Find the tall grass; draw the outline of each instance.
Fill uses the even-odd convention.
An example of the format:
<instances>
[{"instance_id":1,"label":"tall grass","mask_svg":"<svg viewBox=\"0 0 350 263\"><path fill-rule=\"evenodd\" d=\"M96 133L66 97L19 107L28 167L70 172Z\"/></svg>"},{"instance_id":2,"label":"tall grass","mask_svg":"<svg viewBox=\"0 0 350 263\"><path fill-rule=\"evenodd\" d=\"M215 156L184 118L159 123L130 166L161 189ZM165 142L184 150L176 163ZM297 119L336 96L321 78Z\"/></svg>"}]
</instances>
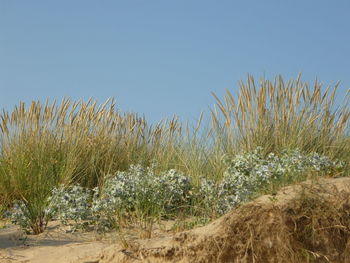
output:
<instances>
[{"instance_id":1,"label":"tall grass","mask_svg":"<svg viewBox=\"0 0 350 263\"><path fill-rule=\"evenodd\" d=\"M277 77L272 81L263 79L257 84L252 76L248 76L246 83L241 82L237 96L228 91L222 100L215 95L216 106L212 111L212 127L216 144L224 153L235 153L239 151L249 151L261 145L266 152L280 152L285 149L293 149L298 148L304 152L317 152L332 157L350 159L350 146L349 121L350 117L349 106L349 100L350 90L345 94L343 104L337 108L335 100L338 84L331 88L323 89L321 84L316 81L312 86L301 81L300 76L295 80L285 82L281 76Z\"/></svg>"},{"instance_id":2,"label":"tall grass","mask_svg":"<svg viewBox=\"0 0 350 263\"><path fill-rule=\"evenodd\" d=\"M64 99L61 104L33 102L27 109L23 102L10 113L4 111L0 116L1 141L0 170L0 196L2 200L10 200L19 199L25 202L28 212L33 219L34 232L40 232L45 224L44 216L45 201L53 187L61 183L65 184L78 183L88 187L93 187L99 184L104 175L128 168L130 164L139 163L147 165L155 159L159 162L160 167L167 166L175 155L181 127L176 119L166 120L157 124L153 127L148 125L145 119L133 113L122 114L115 110L115 102L110 100L98 107L96 101L90 100L86 103L82 101L74 102L68 99Z\"/></svg>"},{"instance_id":3,"label":"tall grass","mask_svg":"<svg viewBox=\"0 0 350 263\"><path fill-rule=\"evenodd\" d=\"M121 113L116 110L115 102L112 98L101 105L91 99L87 102L64 99L59 103L34 101L27 107L21 102L12 112L4 111L0 114L0 201L3 205L17 199L24 201L33 224L34 232L41 232L45 224L45 200L55 185L78 183L89 188L102 184L105 175L128 169L131 164L141 163L147 167L156 159L159 171L175 168L191 176L196 183L201 176L216 178L221 178L225 167L222 156L253 150L258 146L263 147L265 153L272 152L279 153L283 150L299 148L303 153L315 152L350 162L349 107L348 101L350 92L348 91L341 107L335 107L337 87L324 89L317 81L312 87L298 79L285 82L278 76L273 82L262 79L257 86L253 77L249 76L246 83L241 82L237 97L228 91L222 100L214 94L216 104L211 113L211 123L210 127L202 125L202 115L194 126L182 123L175 117L150 125L145 118L133 113Z\"/></svg>"}]
</instances>

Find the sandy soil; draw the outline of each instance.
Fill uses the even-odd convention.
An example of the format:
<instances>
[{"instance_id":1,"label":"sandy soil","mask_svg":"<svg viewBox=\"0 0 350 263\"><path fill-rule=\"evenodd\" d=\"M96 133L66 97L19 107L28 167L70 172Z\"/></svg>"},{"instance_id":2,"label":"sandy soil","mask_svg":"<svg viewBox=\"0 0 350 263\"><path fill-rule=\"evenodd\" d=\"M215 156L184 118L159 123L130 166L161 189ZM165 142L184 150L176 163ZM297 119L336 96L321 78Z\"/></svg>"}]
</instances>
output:
<instances>
[{"instance_id":1,"label":"sandy soil","mask_svg":"<svg viewBox=\"0 0 350 263\"><path fill-rule=\"evenodd\" d=\"M99 262L100 256L104 249L112 247L124 255L126 245L123 239L132 240L137 240L144 234L137 229L129 227L128 229L124 229L122 233L118 233L114 232L102 235L92 231L88 232L77 231L72 233L67 226L63 226L56 222L51 222L45 232L39 235L27 235L22 232L19 227L0 220L0 263L20 263L24 262L43 263L95 263ZM175 222L173 221L161 222L161 225L155 225L152 233L152 237L163 238L172 234L171 229Z\"/></svg>"},{"instance_id":2,"label":"sandy soil","mask_svg":"<svg viewBox=\"0 0 350 263\"><path fill-rule=\"evenodd\" d=\"M111 237L100 237L93 233L66 233L66 230L61 228L57 223L53 222L45 233L38 235L24 235L17 226L11 225L3 225L0 231L0 263L24 262L47 263L70 262L74 262L82 258L88 257L92 255L97 255L105 248L111 245L112 241Z\"/></svg>"}]
</instances>

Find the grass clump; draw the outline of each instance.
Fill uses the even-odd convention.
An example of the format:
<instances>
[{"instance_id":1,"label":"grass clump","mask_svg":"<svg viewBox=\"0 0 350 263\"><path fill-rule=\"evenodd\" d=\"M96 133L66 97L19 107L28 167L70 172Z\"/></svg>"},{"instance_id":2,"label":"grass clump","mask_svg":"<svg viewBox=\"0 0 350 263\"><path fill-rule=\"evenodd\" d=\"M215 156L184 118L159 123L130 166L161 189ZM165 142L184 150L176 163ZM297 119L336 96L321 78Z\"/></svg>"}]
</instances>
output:
<instances>
[{"instance_id":1,"label":"grass clump","mask_svg":"<svg viewBox=\"0 0 350 263\"><path fill-rule=\"evenodd\" d=\"M26 224L34 233L41 233L53 214L47 212L54 189L61 193L62 202L70 202L64 198L65 193L83 195L84 191L89 192L89 199L83 199L88 209L97 211L80 218L76 214L78 221L99 216L111 222L121 220L114 214L131 215L153 222L154 218L170 216L177 213L194 215L212 218L224 213L256 195L296 181L304 180L309 174L326 175L345 175L349 173L350 151L348 92L344 97L344 105L335 108L335 99L338 85L324 90L317 81L311 88L299 78L286 83L280 76L272 82L264 79L257 85L250 75L246 83L241 82L237 98L228 91L222 101L215 96L217 103L211 114L212 120L210 127L203 127L201 115L196 126L185 125L174 118L151 125L143 118L134 113L120 113L116 108L114 100L109 100L99 106L96 101L72 101L64 98L60 104L33 102L27 109L23 102L11 112L3 111L0 115L0 208L5 211L16 199L28 220ZM75 220L73 215L66 212L66 217ZM345 162L333 163L336 158ZM91 191L95 188L94 201ZM158 165L151 167L155 159ZM75 188L78 183L82 188Z\"/></svg>"},{"instance_id":2,"label":"grass clump","mask_svg":"<svg viewBox=\"0 0 350 263\"><path fill-rule=\"evenodd\" d=\"M9 202L20 199L25 206L31 221L30 226L35 234L43 231L46 219L44 210L47 206L47 201L52 189L60 184L69 185L73 183L79 183L85 187L94 187L103 181L103 176L108 173L127 169L133 162L141 162L146 164L157 156L161 164L169 156L163 152L171 152L178 129L175 119L164 123L160 122L153 128L148 126L144 119L130 113L122 114L116 111L114 101L107 101L104 105L97 107L95 102L73 102L65 98L60 105L45 103L33 102L27 110L22 102L11 114L5 111L0 116L0 126L1 130L0 139L0 199Z\"/></svg>"},{"instance_id":3,"label":"grass clump","mask_svg":"<svg viewBox=\"0 0 350 263\"><path fill-rule=\"evenodd\" d=\"M104 183L100 188L96 187L92 191L86 188L77 185L66 187L62 185L58 188L54 188L46 201L47 205L44 210L47 218L60 220L63 224L72 223L69 221L74 220L73 229L83 226L93 225L96 230L101 231L108 231L112 229L119 229L123 222L129 220L133 221L137 220L139 224L149 224L150 228L156 220L174 218L178 212L184 213L189 210L191 195L190 191L191 187L190 178L180 173L173 169L159 174L155 172L154 167L149 167L145 168L140 165L131 165L127 171L119 171L114 175L106 176ZM27 209L23 201L18 201L10 214L13 222L19 224L22 228L27 229L30 224L28 221Z\"/></svg>"},{"instance_id":4,"label":"grass clump","mask_svg":"<svg viewBox=\"0 0 350 263\"><path fill-rule=\"evenodd\" d=\"M273 81L262 79L257 84L252 76L248 76L246 83L240 82L237 98L229 90L221 101L214 93L217 103L212 112L212 125L217 147L226 153L235 153L236 149L241 149L245 151L250 151L261 145L265 153L273 152L279 153L287 149L298 149L304 153L316 152L334 158L343 159L349 162L350 150L349 123L350 112L349 107L349 90L344 96L343 104L336 108L336 97L338 84L324 90L321 84L316 81L312 86L301 81L300 75L296 80L285 82L281 76L276 77Z\"/></svg>"},{"instance_id":5,"label":"grass clump","mask_svg":"<svg viewBox=\"0 0 350 263\"><path fill-rule=\"evenodd\" d=\"M191 182L191 177L172 169L158 174L155 170L156 165L146 168L141 165L131 165L127 171L119 171L114 175L108 175L100 186L91 190L77 185L65 187L54 188L46 203L45 212L46 217L61 220L64 224L71 220L75 221L74 229L80 226L94 225L95 229L99 231L108 231L112 229L120 229L127 221L134 222L150 236L150 230L155 222L166 219L175 219L180 214L184 218L197 217L196 222L215 218L224 214L250 200L259 194L284 185L307 179L309 174L320 176L329 174L335 171L341 172L344 166L342 162L330 160L327 156L321 156L315 153L306 155L296 151L287 151L279 157L271 152L266 159L262 154L262 148L258 148L252 152L225 158L226 169L223 179L217 182L204 178L200 179L199 186ZM26 208L22 200L22 206L14 210L12 220L24 228L28 228L28 214Z\"/></svg>"},{"instance_id":6,"label":"grass clump","mask_svg":"<svg viewBox=\"0 0 350 263\"><path fill-rule=\"evenodd\" d=\"M50 194L52 189L60 182L64 182L67 174L70 168L75 169L70 166L72 160L63 155L58 146L52 143L53 139L51 135L47 135L47 140L40 140L40 136L30 135L22 135L21 137L12 139L10 148L3 148L2 156L0 158L0 166L1 194L7 201L14 200L21 200L19 207L24 210L28 221L26 227L30 227L34 233L39 233L43 231L49 219L45 211L48 204L46 199Z\"/></svg>"}]
</instances>

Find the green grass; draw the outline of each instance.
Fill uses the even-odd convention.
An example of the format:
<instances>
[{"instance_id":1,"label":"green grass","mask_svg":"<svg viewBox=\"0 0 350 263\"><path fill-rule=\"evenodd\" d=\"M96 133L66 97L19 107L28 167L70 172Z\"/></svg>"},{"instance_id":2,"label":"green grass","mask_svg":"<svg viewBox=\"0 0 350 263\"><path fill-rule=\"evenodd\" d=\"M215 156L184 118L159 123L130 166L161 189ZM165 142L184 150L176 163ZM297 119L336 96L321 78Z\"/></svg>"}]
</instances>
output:
<instances>
[{"instance_id":1,"label":"green grass","mask_svg":"<svg viewBox=\"0 0 350 263\"><path fill-rule=\"evenodd\" d=\"M104 176L120 170L126 170L132 164L140 163L148 167L156 159L159 171L174 168L192 176L195 183L202 176L218 179L222 177L225 167L222 161L224 156L252 150L259 146L267 153L272 151L278 153L285 149L299 149L304 153L315 152L343 160L350 164L349 103L349 90L341 107L335 107L335 99L338 86L324 90L318 82L311 87L299 78L286 82L279 76L273 81L261 79L258 86L250 75L246 83L241 82L237 97L228 91L222 100L214 95L217 102L211 113L211 126L202 126L202 115L194 126L182 123L176 118L161 121L152 126L143 118L134 113L121 113L117 111L113 99L107 101L102 105L98 105L96 101L72 101L64 98L61 103L54 103L34 101L28 108L22 102L11 111L3 111L0 118L0 202L3 207L17 199L24 201L30 212L34 232L41 232L44 224L43 211L46 199L53 187L62 184L79 183L84 186L92 188L103 183Z\"/></svg>"},{"instance_id":2,"label":"green grass","mask_svg":"<svg viewBox=\"0 0 350 263\"><path fill-rule=\"evenodd\" d=\"M272 81L261 79L258 86L252 76L249 76L246 83L241 82L237 98L228 91L222 100L215 96L217 103L216 107L212 112L212 122L218 144L222 147L224 152L230 152L235 153L237 148L250 151L261 145L266 152L280 152L285 149L299 149L304 153L317 152L335 158L343 158L350 161L349 104L350 89L345 95L341 105L336 107L335 101L338 85L325 89L316 81L311 88L308 83L301 82L300 75L296 80L284 81L281 76L277 77Z\"/></svg>"}]
</instances>

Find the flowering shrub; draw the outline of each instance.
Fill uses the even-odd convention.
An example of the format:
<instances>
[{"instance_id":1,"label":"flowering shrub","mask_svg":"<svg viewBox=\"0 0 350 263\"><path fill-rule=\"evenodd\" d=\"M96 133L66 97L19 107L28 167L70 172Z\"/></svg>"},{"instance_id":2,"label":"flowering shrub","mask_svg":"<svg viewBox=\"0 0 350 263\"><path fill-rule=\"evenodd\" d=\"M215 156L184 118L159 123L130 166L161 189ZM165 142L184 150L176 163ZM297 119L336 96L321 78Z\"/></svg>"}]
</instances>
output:
<instances>
[{"instance_id":1,"label":"flowering shrub","mask_svg":"<svg viewBox=\"0 0 350 263\"><path fill-rule=\"evenodd\" d=\"M308 171L312 171L324 173L329 173L334 170L338 170L344 168L344 163L337 160L332 162L328 157L313 153L304 155L297 150L288 151L284 151L280 157L271 152L265 159L262 154L262 148L258 147L252 152L241 155L237 155L233 157L226 157L224 161L227 167L222 181L216 185L213 181L202 180L199 195L203 197L204 203L210 203L218 214L224 214L241 203L250 199L258 190L267 185L274 182L282 182L292 177L298 178L303 175Z\"/></svg>"},{"instance_id":2,"label":"flowering shrub","mask_svg":"<svg viewBox=\"0 0 350 263\"><path fill-rule=\"evenodd\" d=\"M107 230L117 223L117 218L135 213L144 217L160 217L173 214L191 205L194 199L205 215L211 214L220 215L225 213L242 203L247 201L262 188L270 184L278 182L288 182L294 178L300 178L310 171L318 174L329 173L343 168L345 164L340 161L332 161L328 157L313 153L305 155L296 150L285 151L279 156L271 152L266 158L262 154L262 148L257 148L252 152L224 158L226 169L222 180L218 182L203 177L198 187L193 187L189 177L173 169L159 174L155 173L155 165L145 168L140 165L131 165L127 171L119 171L114 175L106 176L102 187L89 190L77 185L69 187L61 186L52 190L52 194L47 201L48 205L43 218L54 218L63 221L74 220L78 225L87 220L95 223L101 229ZM14 222L25 228L30 227L29 211L23 202L17 202L12 210L11 217Z\"/></svg>"},{"instance_id":3,"label":"flowering shrub","mask_svg":"<svg viewBox=\"0 0 350 263\"><path fill-rule=\"evenodd\" d=\"M129 212L140 211L147 215L160 216L171 213L187 203L191 187L189 178L173 169L159 175L155 174L154 167L143 168L141 165L131 165L128 171L122 172L117 172L115 176L111 176L107 177L101 190L97 188L94 189L95 194L93 200L92 211L97 219L105 218L109 218L119 212Z\"/></svg>"},{"instance_id":4,"label":"flowering shrub","mask_svg":"<svg viewBox=\"0 0 350 263\"><path fill-rule=\"evenodd\" d=\"M30 206L24 202L19 200L15 201L11 211L7 211L7 217L9 217L13 223L20 225L27 233L36 226L45 228L48 220L52 219L52 218L60 220L65 224L70 220L74 220L77 226L81 225L83 221L91 218L90 203L91 195L89 190L77 185L66 188L63 185L52 190L51 195L46 201L47 207L36 221L42 221L40 222L33 222L33 218L34 216Z\"/></svg>"},{"instance_id":5,"label":"flowering shrub","mask_svg":"<svg viewBox=\"0 0 350 263\"><path fill-rule=\"evenodd\" d=\"M31 227L31 222L28 209L23 201L15 201L12 209L10 213L10 211L8 211L4 214L11 219L12 223L20 225L27 233Z\"/></svg>"},{"instance_id":6,"label":"flowering shrub","mask_svg":"<svg viewBox=\"0 0 350 263\"><path fill-rule=\"evenodd\" d=\"M160 195L159 197L163 201L162 206L166 214L170 213L175 212L182 207L187 205L191 198L191 191L192 187L191 182L189 177L184 175L185 174L180 173L174 169L172 169L163 173L159 176L154 177L154 184L158 186L158 190Z\"/></svg>"},{"instance_id":7,"label":"flowering shrub","mask_svg":"<svg viewBox=\"0 0 350 263\"><path fill-rule=\"evenodd\" d=\"M69 220L73 220L77 223L80 223L84 220L91 219L91 211L90 207L91 201L91 191L78 185L75 185L68 188L62 185L61 186L52 190L52 194L48 200L49 205L47 209L47 213L53 217L60 220L65 223Z\"/></svg>"}]
</instances>

